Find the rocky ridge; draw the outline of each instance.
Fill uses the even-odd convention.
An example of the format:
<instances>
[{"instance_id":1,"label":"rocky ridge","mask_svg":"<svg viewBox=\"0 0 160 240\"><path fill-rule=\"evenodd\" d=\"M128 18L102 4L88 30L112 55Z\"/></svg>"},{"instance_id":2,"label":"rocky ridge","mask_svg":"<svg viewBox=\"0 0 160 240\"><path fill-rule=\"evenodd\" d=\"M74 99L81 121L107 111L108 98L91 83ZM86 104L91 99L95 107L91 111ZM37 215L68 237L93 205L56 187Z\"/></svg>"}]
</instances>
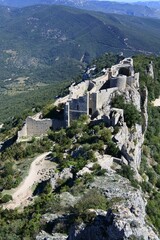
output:
<instances>
[{"instance_id":1,"label":"rocky ridge","mask_svg":"<svg viewBox=\"0 0 160 240\"><path fill-rule=\"evenodd\" d=\"M38 240L46 239L51 240L55 239L62 240L66 239L69 240L108 240L131 239L158 240L159 238L151 225L147 221L145 209L147 202L141 189L131 186L131 182L125 178L117 174L116 169L121 167L117 163L118 159L111 162L112 167L106 168L101 164L101 168L105 168L106 172L104 176L96 177L92 183L88 184L87 188L92 189L98 189L106 198L110 203L110 208L105 211L101 209L88 209L89 212L96 214L93 220L88 223L82 222L78 224L72 224L69 229L67 235L60 233L54 231L54 226L51 233L49 234L43 230L36 238ZM126 102L133 103L137 110L142 112L142 116L145 120L143 124L137 124L133 127L129 128L123 119L119 125L119 131L113 136L122 154L121 160L120 158L118 163L129 165L134 169L135 175L137 180L141 181L141 177L138 172L141 160L141 151L144 138L144 134L146 130L148 121L147 108L147 102L148 98L147 89L144 90L141 97L138 87L133 86L131 87L128 86L125 92L116 92L116 94L123 95ZM66 205L73 206L82 197L79 193L78 199L70 193L66 192L61 195L60 196L62 206ZM57 215L48 214L46 218L44 215L45 222L53 225L57 222L64 222L72 216L62 214L61 216ZM71 169L66 169L58 176L62 179L67 179L72 178ZM111 108L110 104L111 100L114 96L114 93L108 103L104 106L103 113L109 116L111 112ZM56 179L52 177L51 181L53 190L55 189L56 183ZM80 176L81 176L90 170L89 164L81 173Z\"/></svg>"},{"instance_id":2,"label":"rocky ridge","mask_svg":"<svg viewBox=\"0 0 160 240\"><path fill-rule=\"evenodd\" d=\"M38 235L36 239L39 240L46 239L50 240L57 239L61 240L65 239L70 240L103 240L107 239L108 240L131 239L142 239L146 240L151 239L158 240L159 238L155 233L151 227L147 224L145 211L146 201L141 190L131 187L128 180L118 175L113 172L108 172L105 176L97 177L94 182L89 185L89 188L96 188L100 190L112 204L112 207L108 211L104 211L99 209L90 209L90 211L95 213L96 216L93 221L89 224L82 223L78 225L73 225L70 229L68 235L54 232L51 235L43 231ZM49 224L53 224L55 221L60 222L65 222L69 216L65 215L53 214L44 214L44 220ZM72 205L78 200L69 193L63 193L61 197L63 206L65 198L67 200L68 204Z\"/></svg>"}]
</instances>

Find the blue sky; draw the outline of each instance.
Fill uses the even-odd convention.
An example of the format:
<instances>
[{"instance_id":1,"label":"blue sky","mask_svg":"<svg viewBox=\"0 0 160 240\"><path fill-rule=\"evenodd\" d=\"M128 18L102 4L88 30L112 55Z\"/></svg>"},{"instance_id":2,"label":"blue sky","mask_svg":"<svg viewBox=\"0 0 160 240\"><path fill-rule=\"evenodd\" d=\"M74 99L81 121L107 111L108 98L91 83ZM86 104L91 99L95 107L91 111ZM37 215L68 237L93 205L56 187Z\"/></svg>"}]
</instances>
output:
<instances>
[{"instance_id":1,"label":"blue sky","mask_svg":"<svg viewBox=\"0 0 160 240\"><path fill-rule=\"evenodd\" d=\"M140 0L107 0L105 1L109 1L122 2L128 2L129 3L133 2L137 2ZM147 2L160 1L160 0L141 0L139 1L142 2ZM104 0L100 0L103 1L104 1Z\"/></svg>"}]
</instances>

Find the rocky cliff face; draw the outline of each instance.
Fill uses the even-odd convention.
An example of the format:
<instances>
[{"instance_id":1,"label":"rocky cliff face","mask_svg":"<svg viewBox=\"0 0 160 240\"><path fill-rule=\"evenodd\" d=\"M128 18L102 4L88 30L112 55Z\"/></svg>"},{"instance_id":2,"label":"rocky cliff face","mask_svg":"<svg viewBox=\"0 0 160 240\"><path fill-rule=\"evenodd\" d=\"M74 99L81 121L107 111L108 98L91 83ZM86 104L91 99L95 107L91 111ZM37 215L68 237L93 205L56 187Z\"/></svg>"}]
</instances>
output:
<instances>
[{"instance_id":1,"label":"rocky cliff face","mask_svg":"<svg viewBox=\"0 0 160 240\"><path fill-rule=\"evenodd\" d=\"M116 92L116 95L123 95L124 98L126 103L132 103L140 113L142 118L142 123L140 124L136 124L130 128L128 128L126 123L122 117L119 122L117 120L116 124L120 127L118 133L114 135L114 139L122 154L122 160L125 164L129 164L130 165L134 168L137 173L140 166L141 158L141 151L144 140L144 135L147 128L148 120L147 108L148 96L148 92L146 88L143 90L142 97L141 95L138 88L134 86L130 87L129 85L125 90L121 92L119 91ZM109 116L111 111L110 107L108 104L104 106L104 113ZM110 103L114 97L115 93L114 93L110 99Z\"/></svg>"},{"instance_id":2,"label":"rocky cliff face","mask_svg":"<svg viewBox=\"0 0 160 240\"><path fill-rule=\"evenodd\" d=\"M95 213L95 219L89 223L82 223L78 225L72 225L69 230L69 235L56 233L54 232L50 235L44 231L39 234L36 239L39 240L45 239L74 240L110 240L131 239L158 240L159 238L154 232L151 227L147 224L146 217L145 208L146 202L142 193L141 190L131 187L128 180L116 174L113 170L112 172L108 172L105 176L97 177L94 182L90 184L89 188L95 188L100 190L105 196L109 200L112 207L108 211L104 211L99 209L90 209L90 211ZM53 223L54 220L58 221L61 217L61 222L66 221L67 216L60 215L50 214L44 217L48 223ZM68 204L74 204L75 199L71 194L68 198L68 194L63 194L63 201L66 197L68 200Z\"/></svg>"},{"instance_id":3,"label":"rocky cliff face","mask_svg":"<svg viewBox=\"0 0 160 240\"><path fill-rule=\"evenodd\" d=\"M101 189L105 195L113 204L112 209L108 210L107 215L105 212L99 213L97 210L97 216L92 224L87 226L85 225L81 225L78 230L74 227L71 231L68 240L78 240L82 239L95 240L102 240L106 239L110 240L127 239L131 239L131 237L135 237L135 239L142 239L142 238L146 240L151 239L159 239L150 227L146 225L145 218L145 205L146 203L140 190L136 190L130 186L127 180L119 176L117 176L113 173L109 173L104 177L98 177L95 181L91 186Z\"/></svg>"}]
</instances>

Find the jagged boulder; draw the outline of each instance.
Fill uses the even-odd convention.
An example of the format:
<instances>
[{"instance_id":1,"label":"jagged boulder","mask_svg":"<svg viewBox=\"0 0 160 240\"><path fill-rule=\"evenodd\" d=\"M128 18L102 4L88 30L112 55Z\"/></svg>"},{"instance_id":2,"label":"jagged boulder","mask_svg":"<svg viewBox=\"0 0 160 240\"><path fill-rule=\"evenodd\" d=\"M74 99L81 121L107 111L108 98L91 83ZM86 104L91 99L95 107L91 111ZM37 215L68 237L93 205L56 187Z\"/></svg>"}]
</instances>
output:
<instances>
[{"instance_id":1,"label":"jagged boulder","mask_svg":"<svg viewBox=\"0 0 160 240\"><path fill-rule=\"evenodd\" d=\"M71 207L69 206L73 207L77 201L78 201L79 197L75 197L71 194L68 192L64 192L60 194L60 202L62 207Z\"/></svg>"},{"instance_id":2,"label":"jagged boulder","mask_svg":"<svg viewBox=\"0 0 160 240\"><path fill-rule=\"evenodd\" d=\"M50 180L50 181L53 191L61 182L66 181L69 179L72 179L73 178L73 174L71 172L71 168L64 168L63 171L55 173L55 174Z\"/></svg>"}]
</instances>

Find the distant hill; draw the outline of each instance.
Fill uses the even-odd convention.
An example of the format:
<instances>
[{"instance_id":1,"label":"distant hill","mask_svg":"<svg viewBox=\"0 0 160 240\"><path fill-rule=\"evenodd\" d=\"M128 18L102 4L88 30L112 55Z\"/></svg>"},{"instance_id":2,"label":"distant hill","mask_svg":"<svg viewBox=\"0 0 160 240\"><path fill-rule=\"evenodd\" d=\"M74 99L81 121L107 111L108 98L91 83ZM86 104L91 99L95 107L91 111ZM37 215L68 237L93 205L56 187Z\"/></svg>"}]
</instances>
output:
<instances>
[{"instance_id":1,"label":"distant hill","mask_svg":"<svg viewBox=\"0 0 160 240\"><path fill-rule=\"evenodd\" d=\"M99 11L107 13L114 13L126 15L136 16L147 17L160 18L160 3L156 2L139 2L132 4L134 3L123 3L107 1L101 1L95 0L97 1L91 0L22 0L0 0L0 4L9 6L14 7L22 7L39 4L43 4L47 5L47 4L51 5L52 4L70 6L88 10Z\"/></svg>"},{"instance_id":2,"label":"distant hill","mask_svg":"<svg viewBox=\"0 0 160 240\"><path fill-rule=\"evenodd\" d=\"M38 82L48 83L55 80L61 80L72 77L77 73L81 71L83 63L88 63L94 58L106 52L111 51L117 53L121 52L132 53L154 53L159 54L160 44L160 34L159 30L160 22L159 20L141 18L92 12L61 6L57 6L37 5L19 9L0 7L0 75L1 85L5 81L10 87L10 78L15 81L20 76L27 77L27 84Z\"/></svg>"},{"instance_id":3,"label":"distant hill","mask_svg":"<svg viewBox=\"0 0 160 240\"><path fill-rule=\"evenodd\" d=\"M110 27L97 17L88 12L60 6L34 6L21 9L10 9L3 7L0 8L0 77L1 83L8 83L10 88L11 83L10 79L14 81L20 76L29 78L26 82L29 84L37 82L49 83L56 80L63 80L67 78L71 78L81 71L83 62L87 63L92 59L107 51L114 51L118 52L125 48L126 48L123 38L123 33L118 28Z\"/></svg>"},{"instance_id":4,"label":"distant hill","mask_svg":"<svg viewBox=\"0 0 160 240\"><path fill-rule=\"evenodd\" d=\"M112 13L126 15L134 16L145 17L160 18L160 11L157 11L154 7L143 4L142 5L135 3L123 3L103 1L88 1L90 2L85 2L82 7L83 8L89 10L99 11L107 13Z\"/></svg>"},{"instance_id":5,"label":"distant hill","mask_svg":"<svg viewBox=\"0 0 160 240\"><path fill-rule=\"evenodd\" d=\"M137 1L136 4L144 6L147 6L153 8L160 9L160 1L149 1L145 2L141 1Z\"/></svg>"},{"instance_id":6,"label":"distant hill","mask_svg":"<svg viewBox=\"0 0 160 240\"><path fill-rule=\"evenodd\" d=\"M22 0L24 1L20 0L0 0L0 4L3 5L5 5L15 7L22 7L34 5L41 4L59 4L66 5L70 6L68 5L77 6L82 6L85 1L86 3L86 0Z\"/></svg>"}]
</instances>

